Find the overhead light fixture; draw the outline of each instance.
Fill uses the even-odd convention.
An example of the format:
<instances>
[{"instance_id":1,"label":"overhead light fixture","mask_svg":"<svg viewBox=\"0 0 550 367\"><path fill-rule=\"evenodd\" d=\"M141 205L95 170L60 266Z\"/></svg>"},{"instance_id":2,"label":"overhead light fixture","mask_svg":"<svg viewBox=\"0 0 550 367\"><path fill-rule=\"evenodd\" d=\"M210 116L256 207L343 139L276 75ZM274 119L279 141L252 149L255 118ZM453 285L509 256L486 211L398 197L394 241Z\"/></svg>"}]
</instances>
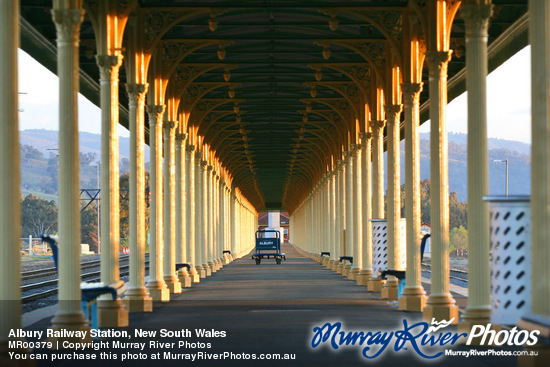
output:
<instances>
[{"instance_id":1,"label":"overhead light fixture","mask_svg":"<svg viewBox=\"0 0 550 367\"><path fill-rule=\"evenodd\" d=\"M226 66L223 76L224 76L224 80L227 82L229 82L230 78L231 78L231 74L228 68Z\"/></svg>"},{"instance_id":2,"label":"overhead light fixture","mask_svg":"<svg viewBox=\"0 0 550 367\"><path fill-rule=\"evenodd\" d=\"M235 96L235 91L233 87L230 87L228 93L229 96L232 100Z\"/></svg>"},{"instance_id":3,"label":"overhead light fixture","mask_svg":"<svg viewBox=\"0 0 550 367\"><path fill-rule=\"evenodd\" d=\"M218 49L217 53L219 60L224 60L226 55L226 51L223 45L220 44Z\"/></svg>"},{"instance_id":4,"label":"overhead light fixture","mask_svg":"<svg viewBox=\"0 0 550 367\"><path fill-rule=\"evenodd\" d=\"M236 120L236 122L240 124L242 119L241 120L241 116L239 115L237 115Z\"/></svg>"},{"instance_id":5,"label":"overhead light fixture","mask_svg":"<svg viewBox=\"0 0 550 367\"><path fill-rule=\"evenodd\" d=\"M210 17L208 24L209 24L209 29L213 32L217 29L218 23L218 21L216 17L211 15L211 19Z\"/></svg>"},{"instance_id":6,"label":"overhead light fixture","mask_svg":"<svg viewBox=\"0 0 550 367\"><path fill-rule=\"evenodd\" d=\"M322 79L323 75L321 71L321 69L317 69L316 74L315 72L315 77L316 81L320 82Z\"/></svg>"},{"instance_id":7,"label":"overhead light fixture","mask_svg":"<svg viewBox=\"0 0 550 367\"><path fill-rule=\"evenodd\" d=\"M307 102L306 106L306 110L309 114L312 110L311 102Z\"/></svg>"},{"instance_id":8,"label":"overhead light fixture","mask_svg":"<svg viewBox=\"0 0 550 367\"><path fill-rule=\"evenodd\" d=\"M325 45L323 49L322 54L324 59L327 60L330 58L331 52L331 51L328 45Z\"/></svg>"},{"instance_id":9,"label":"overhead light fixture","mask_svg":"<svg viewBox=\"0 0 550 367\"><path fill-rule=\"evenodd\" d=\"M240 108L237 102L236 104L235 102L234 107L233 109L236 114L238 114L240 110Z\"/></svg>"},{"instance_id":10,"label":"overhead light fixture","mask_svg":"<svg viewBox=\"0 0 550 367\"><path fill-rule=\"evenodd\" d=\"M306 123L308 122L308 118L307 114L304 114L303 117L303 122Z\"/></svg>"},{"instance_id":11,"label":"overhead light fixture","mask_svg":"<svg viewBox=\"0 0 550 367\"><path fill-rule=\"evenodd\" d=\"M336 15L332 14L330 19L329 22L329 26L332 31L336 31L338 27L339 21L336 16Z\"/></svg>"},{"instance_id":12,"label":"overhead light fixture","mask_svg":"<svg viewBox=\"0 0 550 367\"><path fill-rule=\"evenodd\" d=\"M310 92L311 97L314 98L318 95L317 94L316 86L312 86Z\"/></svg>"}]
</instances>

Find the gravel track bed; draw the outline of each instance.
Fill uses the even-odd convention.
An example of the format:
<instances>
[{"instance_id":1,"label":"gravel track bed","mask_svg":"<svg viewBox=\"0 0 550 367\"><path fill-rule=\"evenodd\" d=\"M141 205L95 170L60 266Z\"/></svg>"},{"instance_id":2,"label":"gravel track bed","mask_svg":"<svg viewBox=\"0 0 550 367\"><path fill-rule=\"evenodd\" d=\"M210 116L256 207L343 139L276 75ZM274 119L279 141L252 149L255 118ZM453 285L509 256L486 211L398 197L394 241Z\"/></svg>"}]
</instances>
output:
<instances>
[{"instance_id":1,"label":"gravel track bed","mask_svg":"<svg viewBox=\"0 0 550 367\"><path fill-rule=\"evenodd\" d=\"M53 259L39 259L35 260L26 260L22 261L21 270L22 272L34 270L38 270L42 269L55 267ZM81 263L84 263L100 259L100 255L88 255L81 257Z\"/></svg>"},{"instance_id":2,"label":"gravel track bed","mask_svg":"<svg viewBox=\"0 0 550 367\"><path fill-rule=\"evenodd\" d=\"M53 295L48 297L42 298L23 304L22 305L22 313L26 313L41 308L57 304L57 295ZM22 271L40 270L41 269L51 268L55 266L52 259L47 259L45 260L26 260L22 262ZM45 276L22 281L22 285L25 285L57 279L57 275L53 275L51 276ZM57 284L52 286L44 287L23 293L24 296L57 288ZM81 258L82 264L92 261L100 259L100 255L90 255ZM84 273L95 272L100 270L100 265L84 269ZM122 259L119 265L128 265L128 259ZM126 282L130 281L128 276L127 276L120 277ZM148 270L146 270L146 275L148 275Z\"/></svg>"}]
</instances>

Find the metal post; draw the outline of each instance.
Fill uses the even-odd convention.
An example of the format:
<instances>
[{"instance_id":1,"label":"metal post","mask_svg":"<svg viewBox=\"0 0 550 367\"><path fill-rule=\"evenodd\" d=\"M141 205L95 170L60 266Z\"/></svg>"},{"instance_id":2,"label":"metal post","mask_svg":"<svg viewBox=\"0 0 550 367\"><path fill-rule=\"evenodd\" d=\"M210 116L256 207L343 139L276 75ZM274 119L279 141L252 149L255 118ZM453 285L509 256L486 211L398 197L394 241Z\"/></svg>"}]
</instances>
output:
<instances>
[{"instance_id":1,"label":"metal post","mask_svg":"<svg viewBox=\"0 0 550 367\"><path fill-rule=\"evenodd\" d=\"M101 255L101 250L100 229L100 191L97 196L97 253ZM101 162L99 160L96 166L97 168L97 184L98 190L100 187L100 166Z\"/></svg>"},{"instance_id":2,"label":"metal post","mask_svg":"<svg viewBox=\"0 0 550 367\"><path fill-rule=\"evenodd\" d=\"M505 182L505 196L509 196L509 176L508 159L503 159L505 160L494 160L493 162L498 164L499 163L505 163L505 168L506 170L505 175L506 173Z\"/></svg>"}]
</instances>

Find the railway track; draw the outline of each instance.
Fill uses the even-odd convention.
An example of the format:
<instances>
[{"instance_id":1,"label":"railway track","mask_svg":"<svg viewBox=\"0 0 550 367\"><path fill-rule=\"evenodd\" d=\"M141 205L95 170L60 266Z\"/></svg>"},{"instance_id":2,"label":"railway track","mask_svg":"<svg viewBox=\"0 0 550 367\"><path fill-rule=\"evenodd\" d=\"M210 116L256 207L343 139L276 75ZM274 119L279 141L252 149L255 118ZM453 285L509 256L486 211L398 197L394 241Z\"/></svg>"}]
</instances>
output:
<instances>
[{"instance_id":1,"label":"railway track","mask_svg":"<svg viewBox=\"0 0 550 367\"><path fill-rule=\"evenodd\" d=\"M465 271L460 270L456 269L450 269L450 278L465 282L467 283L468 281L468 273ZM431 265L424 263L422 263L422 270L427 271L431 273Z\"/></svg>"},{"instance_id":2,"label":"railway track","mask_svg":"<svg viewBox=\"0 0 550 367\"><path fill-rule=\"evenodd\" d=\"M43 281L22 286L21 290L23 294L21 300L23 304L29 303L40 299L50 297L55 295L58 293L58 289L57 285L58 279L57 279ZM101 271L94 271L92 272L88 272L81 275L81 280L91 283L100 281ZM129 275L129 264L124 265L120 265L120 275L121 277ZM97 263L93 266L89 266L86 268L99 267L99 261L92 261L88 263ZM40 275L40 277L56 275L55 267L54 269L54 273L46 273L49 275ZM145 268L147 271L149 263L147 259L145 262ZM51 269L42 269L43 271L47 270L51 272ZM128 260L127 256L125 260Z\"/></svg>"},{"instance_id":3,"label":"railway track","mask_svg":"<svg viewBox=\"0 0 550 367\"><path fill-rule=\"evenodd\" d=\"M43 277L55 276L57 274L57 270L54 266L49 268L47 268L22 272L21 273L21 280L23 281ZM81 270L85 270L96 267L100 266L100 260L94 260L81 263ZM119 257L121 262L128 261L130 255L123 255Z\"/></svg>"}]
</instances>

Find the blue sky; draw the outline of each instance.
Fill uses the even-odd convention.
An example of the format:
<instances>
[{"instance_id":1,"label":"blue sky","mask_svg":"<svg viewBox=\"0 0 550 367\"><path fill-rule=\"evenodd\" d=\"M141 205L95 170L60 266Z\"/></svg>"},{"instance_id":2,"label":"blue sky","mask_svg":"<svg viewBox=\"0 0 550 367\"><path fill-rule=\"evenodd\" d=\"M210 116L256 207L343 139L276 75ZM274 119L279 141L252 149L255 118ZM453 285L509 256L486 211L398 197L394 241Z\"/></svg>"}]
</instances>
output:
<instances>
[{"instance_id":1,"label":"blue sky","mask_svg":"<svg viewBox=\"0 0 550 367\"><path fill-rule=\"evenodd\" d=\"M531 140L530 91L530 47L526 47L488 76L488 99L488 137L520 141L530 144ZM19 126L20 130L31 129L41 129L58 130L58 84L57 77L20 49L19 54L19 91L25 93L20 95L20 108L24 110L20 114ZM466 94L463 94L448 104L447 115L448 131L466 133L467 129L466 113L467 109ZM101 130L100 125L100 109L80 95L79 102L79 116L80 130L99 134ZM129 132L123 127L119 125L119 135L129 137ZM424 123L419 130L425 132L429 131L429 123Z\"/></svg>"}]
</instances>

